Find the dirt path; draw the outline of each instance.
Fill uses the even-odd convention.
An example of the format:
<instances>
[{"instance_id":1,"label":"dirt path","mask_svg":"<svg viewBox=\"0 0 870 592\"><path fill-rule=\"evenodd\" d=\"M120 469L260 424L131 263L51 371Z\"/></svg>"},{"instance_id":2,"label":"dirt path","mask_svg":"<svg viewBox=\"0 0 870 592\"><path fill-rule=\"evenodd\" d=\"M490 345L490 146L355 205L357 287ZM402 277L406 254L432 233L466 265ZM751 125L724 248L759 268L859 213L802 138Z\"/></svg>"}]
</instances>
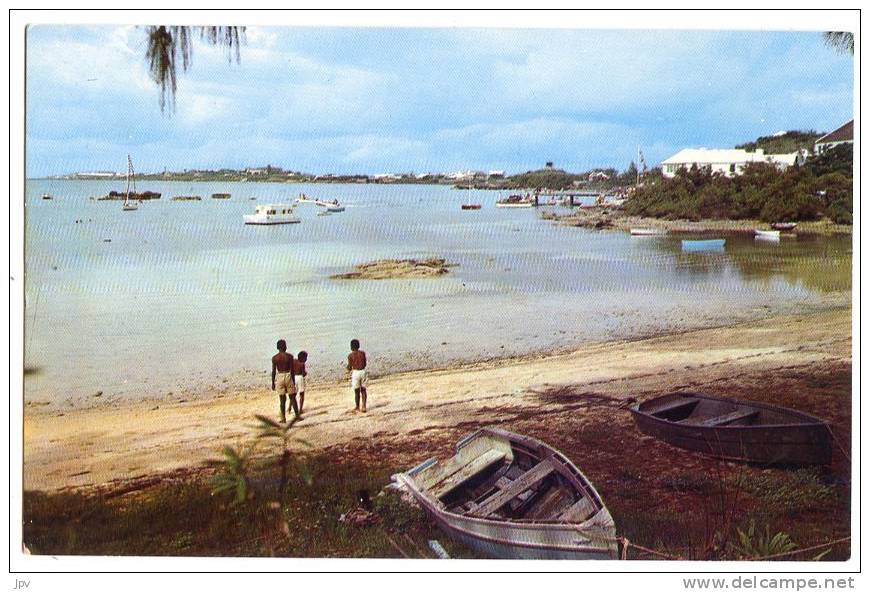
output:
<instances>
[{"instance_id":1,"label":"dirt path","mask_svg":"<svg viewBox=\"0 0 870 592\"><path fill-rule=\"evenodd\" d=\"M848 308L809 315L774 318L765 321L628 342L617 342L589 347L570 354L529 360L502 361L454 369L397 374L371 382L368 415L351 414L352 396L346 384L310 385L304 421L298 424L298 435L319 449L345 447L363 439L400 438L426 430L477 425L489 415L521 414L527 423L538 416L543 423L571 403L558 395L560 387L570 387L573 404L579 397L614 399L644 398L674 388L706 387L719 381L732 383L742 376L851 360L851 314ZM63 413L28 408L24 421L24 489L55 490L125 480L195 466L216 456L223 445L248 441L255 412L275 416L278 398L268 389L237 392L213 400L182 403L132 403L119 408L78 410ZM577 420L581 425L585 414L614 413L611 405L587 406Z\"/></svg>"}]
</instances>

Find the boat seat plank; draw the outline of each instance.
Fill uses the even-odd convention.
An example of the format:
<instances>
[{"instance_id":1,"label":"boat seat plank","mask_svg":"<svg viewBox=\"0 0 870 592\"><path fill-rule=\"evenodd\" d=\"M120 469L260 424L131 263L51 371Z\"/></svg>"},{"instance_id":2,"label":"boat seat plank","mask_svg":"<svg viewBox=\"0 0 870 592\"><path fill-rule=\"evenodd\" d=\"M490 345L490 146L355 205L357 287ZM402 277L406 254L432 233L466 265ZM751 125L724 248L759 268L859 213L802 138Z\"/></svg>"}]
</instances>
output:
<instances>
[{"instance_id":1,"label":"boat seat plank","mask_svg":"<svg viewBox=\"0 0 870 592\"><path fill-rule=\"evenodd\" d=\"M740 409L733 412L703 420L700 424L706 427L713 427L727 425L734 422L754 417L758 414L758 410L750 410Z\"/></svg>"},{"instance_id":2,"label":"boat seat plank","mask_svg":"<svg viewBox=\"0 0 870 592\"><path fill-rule=\"evenodd\" d=\"M555 468L549 459L539 463L521 475L508 486L495 494L483 502L479 506L473 513L474 516L483 517L489 516L496 512L509 502L554 472Z\"/></svg>"},{"instance_id":3,"label":"boat seat plank","mask_svg":"<svg viewBox=\"0 0 870 592\"><path fill-rule=\"evenodd\" d=\"M504 489L510 485L514 481L502 475L496 482L494 486L500 489Z\"/></svg>"},{"instance_id":4,"label":"boat seat plank","mask_svg":"<svg viewBox=\"0 0 870 592\"><path fill-rule=\"evenodd\" d=\"M696 399L677 399L677 400L664 403L655 407L644 410L651 415L657 415L692 405L698 404Z\"/></svg>"},{"instance_id":5,"label":"boat seat plank","mask_svg":"<svg viewBox=\"0 0 870 592\"><path fill-rule=\"evenodd\" d=\"M465 464L454 467L440 479L429 486L431 494L439 499L444 496L469 479L492 465L503 460L506 456L504 452L496 450L490 450Z\"/></svg>"},{"instance_id":6,"label":"boat seat plank","mask_svg":"<svg viewBox=\"0 0 870 592\"><path fill-rule=\"evenodd\" d=\"M594 503L587 497L583 497L561 513L557 518L559 521L572 523L581 522L587 519L595 513L596 507Z\"/></svg>"}]
</instances>

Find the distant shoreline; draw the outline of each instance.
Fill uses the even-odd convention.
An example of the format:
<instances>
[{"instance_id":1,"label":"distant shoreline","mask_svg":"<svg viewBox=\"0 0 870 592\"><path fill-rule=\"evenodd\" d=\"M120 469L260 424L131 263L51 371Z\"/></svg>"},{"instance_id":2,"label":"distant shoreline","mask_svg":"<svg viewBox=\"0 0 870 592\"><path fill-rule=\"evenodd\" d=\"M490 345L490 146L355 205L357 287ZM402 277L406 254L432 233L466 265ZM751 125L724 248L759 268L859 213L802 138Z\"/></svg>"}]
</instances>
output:
<instances>
[{"instance_id":1,"label":"distant shoreline","mask_svg":"<svg viewBox=\"0 0 870 592\"><path fill-rule=\"evenodd\" d=\"M576 210L567 215L544 211L541 217L561 225L629 232L633 228L644 228L662 230L675 234L707 234L714 233L726 235L752 235L756 229L763 230L771 228L769 223L759 220L704 219L695 221L682 219L676 220L626 215L617 210L601 208L589 210ZM850 225L833 223L827 219L812 221L799 221L793 235L822 236L851 235L854 228Z\"/></svg>"}]
</instances>

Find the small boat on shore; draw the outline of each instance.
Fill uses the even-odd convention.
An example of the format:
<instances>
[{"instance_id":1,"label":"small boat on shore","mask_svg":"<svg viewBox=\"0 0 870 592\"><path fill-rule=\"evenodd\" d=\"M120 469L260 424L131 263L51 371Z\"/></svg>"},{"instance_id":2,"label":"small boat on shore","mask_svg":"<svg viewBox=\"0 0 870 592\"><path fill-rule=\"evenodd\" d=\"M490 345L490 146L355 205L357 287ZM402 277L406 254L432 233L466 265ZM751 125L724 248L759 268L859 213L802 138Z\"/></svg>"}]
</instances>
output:
<instances>
[{"instance_id":1,"label":"small boat on shore","mask_svg":"<svg viewBox=\"0 0 870 592\"><path fill-rule=\"evenodd\" d=\"M532 207L534 204L533 200L528 196L524 197L520 195L515 194L509 196L505 199L496 202L496 207L503 208L523 208Z\"/></svg>"},{"instance_id":2,"label":"small boat on shore","mask_svg":"<svg viewBox=\"0 0 870 592\"><path fill-rule=\"evenodd\" d=\"M298 223L302 220L293 216L293 207L283 204L265 204L257 206L254 214L242 216L246 225L273 225Z\"/></svg>"},{"instance_id":3,"label":"small boat on shore","mask_svg":"<svg viewBox=\"0 0 870 592\"><path fill-rule=\"evenodd\" d=\"M630 234L633 236L662 236L667 234L667 229L653 228L630 228Z\"/></svg>"},{"instance_id":4,"label":"small boat on shore","mask_svg":"<svg viewBox=\"0 0 870 592\"><path fill-rule=\"evenodd\" d=\"M681 247L684 252L720 251L724 250L726 239L710 239L690 240L686 239L681 241Z\"/></svg>"},{"instance_id":5,"label":"small boat on shore","mask_svg":"<svg viewBox=\"0 0 870 592\"><path fill-rule=\"evenodd\" d=\"M791 222L778 222L770 224L771 229L784 232L792 232L797 228L797 223Z\"/></svg>"},{"instance_id":6,"label":"small boat on shore","mask_svg":"<svg viewBox=\"0 0 870 592\"><path fill-rule=\"evenodd\" d=\"M760 240L775 241L780 241L780 230L762 230L756 229L754 232L755 238Z\"/></svg>"},{"instance_id":7,"label":"small boat on shore","mask_svg":"<svg viewBox=\"0 0 870 592\"><path fill-rule=\"evenodd\" d=\"M231 194L227 193L215 193L211 194L211 199L229 199L231 198Z\"/></svg>"},{"instance_id":8,"label":"small boat on shore","mask_svg":"<svg viewBox=\"0 0 870 592\"><path fill-rule=\"evenodd\" d=\"M690 392L675 392L634 405L630 410L640 431L681 448L728 460L770 465L802 466L811 465L830 465L832 453L832 438L828 424L819 418L798 411L767 404L740 401Z\"/></svg>"},{"instance_id":9,"label":"small boat on shore","mask_svg":"<svg viewBox=\"0 0 870 592\"><path fill-rule=\"evenodd\" d=\"M394 476L394 480L405 487L449 536L490 557L508 559L618 559L614 521L592 484L563 454L536 439L493 428L483 428L462 439L454 456L442 461L432 457L408 471Z\"/></svg>"}]
</instances>

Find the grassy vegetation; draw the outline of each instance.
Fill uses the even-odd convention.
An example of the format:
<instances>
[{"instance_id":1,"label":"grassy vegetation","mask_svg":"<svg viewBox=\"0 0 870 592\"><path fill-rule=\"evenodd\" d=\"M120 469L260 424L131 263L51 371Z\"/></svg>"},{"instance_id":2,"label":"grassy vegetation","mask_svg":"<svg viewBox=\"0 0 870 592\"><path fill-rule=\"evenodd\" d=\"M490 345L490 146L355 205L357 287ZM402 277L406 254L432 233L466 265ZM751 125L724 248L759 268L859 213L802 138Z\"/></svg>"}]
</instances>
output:
<instances>
[{"instance_id":1,"label":"grassy vegetation","mask_svg":"<svg viewBox=\"0 0 870 592\"><path fill-rule=\"evenodd\" d=\"M749 142L736 146L737 149L742 149L748 151L753 151L757 149L762 149L765 154L786 154L795 152L801 149L805 149L811 152L813 151L815 141L825 134L811 130L805 131L791 130L782 135L772 136L764 136L757 138L754 142Z\"/></svg>"},{"instance_id":2,"label":"grassy vegetation","mask_svg":"<svg viewBox=\"0 0 870 592\"><path fill-rule=\"evenodd\" d=\"M422 511L401 501L395 491L378 494L398 467L368 468L336 465L321 456L306 459L307 475L291 474L283 496L273 468L261 465L252 469L250 499L234 504L234 492L215 495L207 478L165 483L140 491L113 498L83 493L58 493L24 492L24 541L31 553L71 555L274 556L299 557L404 557L394 544L411 558L432 557L426 541L437 538L453 557L472 557L469 551L454 544L432 525ZM340 515L358 507L358 492L371 492L371 508L378 522L368 525L354 525L339 521Z\"/></svg>"},{"instance_id":3,"label":"grassy vegetation","mask_svg":"<svg viewBox=\"0 0 870 592\"><path fill-rule=\"evenodd\" d=\"M811 157L805 165L781 171L768 164L754 164L747 167L742 175L730 177L695 168L679 171L673 179L662 178L647 181L625 205L626 214L671 219L758 219L767 222L817 220L826 217L838 224L852 224L852 148L848 145L841 145L819 156Z\"/></svg>"}]
</instances>

